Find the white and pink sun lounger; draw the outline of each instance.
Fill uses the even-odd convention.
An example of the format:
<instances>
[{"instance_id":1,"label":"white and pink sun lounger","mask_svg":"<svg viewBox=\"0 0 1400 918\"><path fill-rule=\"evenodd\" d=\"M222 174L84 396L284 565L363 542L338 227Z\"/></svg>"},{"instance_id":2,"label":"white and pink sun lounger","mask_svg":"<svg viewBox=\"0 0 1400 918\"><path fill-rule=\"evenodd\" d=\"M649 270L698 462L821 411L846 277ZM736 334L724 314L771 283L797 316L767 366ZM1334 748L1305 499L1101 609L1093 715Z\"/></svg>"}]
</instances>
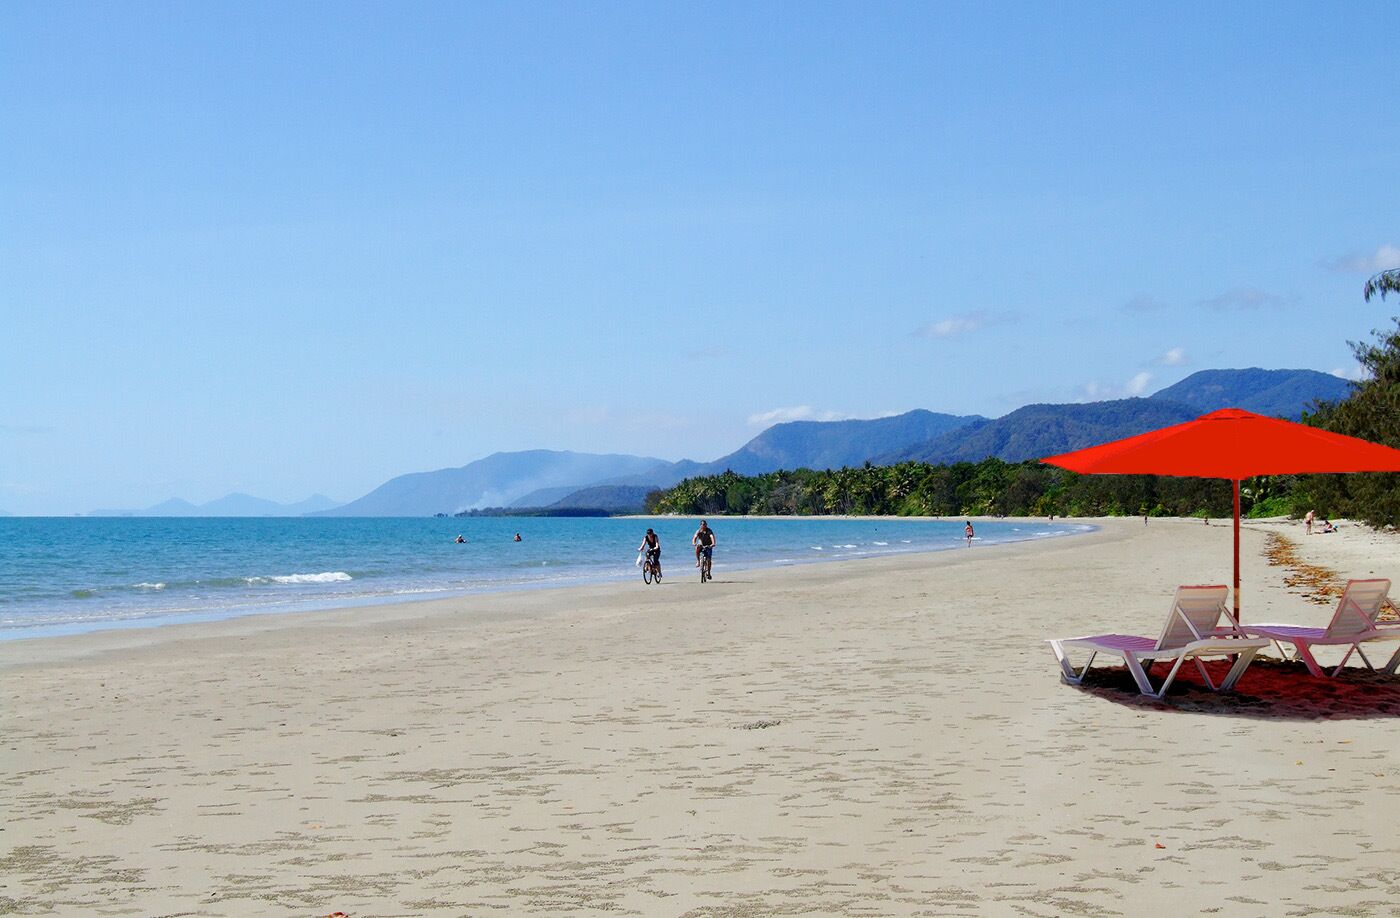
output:
<instances>
[{"instance_id":1,"label":"white and pink sun lounger","mask_svg":"<svg viewBox=\"0 0 1400 918\"><path fill-rule=\"evenodd\" d=\"M1227 691L1233 688L1259 650L1268 646L1269 640L1261 638L1249 639L1243 637L1235 620L1226 607L1230 589L1225 585L1179 586L1161 636L1154 642L1151 638L1117 634L1108 634L1061 639L1049 641L1062 670L1062 681L1076 685L1081 684L1096 656L1101 653L1121 658L1143 695L1157 700L1165 695L1183 663L1189 659L1193 661L1206 684L1214 691ZM1234 664L1218 687L1211 682L1201 658L1236 656ZM1175 660L1160 688L1154 689L1147 675L1157 660ZM1067 656L1066 648L1088 650L1090 655L1083 667L1076 673ZM1228 628L1219 626L1222 615L1230 624Z\"/></svg>"},{"instance_id":2,"label":"white and pink sun lounger","mask_svg":"<svg viewBox=\"0 0 1400 918\"><path fill-rule=\"evenodd\" d=\"M1387 599L1390 583L1389 579L1354 579L1349 581L1330 622L1325 629L1279 624L1252 624L1242 629L1246 634L1273 642L1285 659L1290 658L1283 645L1288 643L1294 647L1294 659L1302 660L1311 675L1318 677L1337 676L1354 651L1369 670L1376 671L1360 646L1366 642L1400 641L1400 627L1377 625L1377 619ZM1344 646L1348 648L1340 663L1328 674L1317 662L1312 652L1312 646ZM1400 665L1400 649L1397 649L1381 672L1392 676Z\"/></svg>"}]
</instances>

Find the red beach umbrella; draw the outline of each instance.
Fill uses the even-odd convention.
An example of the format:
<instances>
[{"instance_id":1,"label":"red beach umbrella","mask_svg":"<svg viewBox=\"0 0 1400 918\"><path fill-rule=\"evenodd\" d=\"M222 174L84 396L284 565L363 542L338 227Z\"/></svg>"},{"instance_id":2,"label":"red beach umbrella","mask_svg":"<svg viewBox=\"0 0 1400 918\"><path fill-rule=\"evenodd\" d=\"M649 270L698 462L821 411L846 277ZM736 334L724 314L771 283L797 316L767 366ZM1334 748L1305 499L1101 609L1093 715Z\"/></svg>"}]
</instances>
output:
<instances>
[{"instance_id":1,"label":"red beach umbrella","mask_svg":"<svg viewBox=\"0 0 1400 918\"><path fill-rule=\"evenodd\" d=\"M1240 481L1258 475L1400 471L1400 450L1239 409L1222 409L1188 422L1076 451L1045 458L1039 461L1084 474L1147 474L1228 479L1233 482L1234 508L1234 613L1238 621L1240 608Z\"/></svg>"}]
</instances>

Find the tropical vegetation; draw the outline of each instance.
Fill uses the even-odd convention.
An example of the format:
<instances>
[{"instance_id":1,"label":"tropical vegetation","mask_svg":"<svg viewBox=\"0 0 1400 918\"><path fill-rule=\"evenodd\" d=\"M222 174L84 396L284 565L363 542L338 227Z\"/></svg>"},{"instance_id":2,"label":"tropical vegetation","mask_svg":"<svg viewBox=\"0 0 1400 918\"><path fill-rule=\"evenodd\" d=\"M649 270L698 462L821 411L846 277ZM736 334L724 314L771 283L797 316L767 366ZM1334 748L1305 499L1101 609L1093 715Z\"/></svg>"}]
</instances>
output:
<instances>
[{"instance_id":1,"label":"tropical vegetation","mask_svg":"<svg viewBox=\"0 0 1400 918\"><path fill-rule=\"evenodd\" d=\"M1400 318L1396 318L1396 328L1373 331L1374 341L1351 343L1363 376L1347 399L1318 405L1317 410L1306 417L1305 422L1332 431L1400 449ZM1400 473L1369 473L1349 475L1309 476L1301 482L1295 497L1296 504L1310 506L1327 516L1339 516L1362 520L1377 526L1400 526ZM1390 272L1399 282L1400 272Z\"/></svg>"},{"instance_id":2,"label":"tropical vegetation","mask_svg":"<svg viewBox=\"0 0 1400 918\"><path fill-rule=\"evenodd\" d=\"M747 476L731 472L687 479L667 490L648 494L648 512L690 515L870 515L943 516L974 515L1055 516L1139 515L1224 517L1232 512L1231 486L1224 481L1156 476L1085 476L1030 461L1013 463L990 457L978 463L965 462L943 465L915 462L830 470L802 469ZM1277 508L1283 480L1252 482L1246 503Z\"/></svg>"},{"instance_id":3,"label":"tropical vegetation","mask_svg":"<svg viewBox=\"0 0 1400 918\"><path fill-rule=\"evenodd\" d=\"M1368 279L1363 290L1364 299L1369 302L1373 296L1379 295L1384 299L1387 294L1392 292L1400 293L1400 267L1380 272Z\"/></svg>"}]
</instances>

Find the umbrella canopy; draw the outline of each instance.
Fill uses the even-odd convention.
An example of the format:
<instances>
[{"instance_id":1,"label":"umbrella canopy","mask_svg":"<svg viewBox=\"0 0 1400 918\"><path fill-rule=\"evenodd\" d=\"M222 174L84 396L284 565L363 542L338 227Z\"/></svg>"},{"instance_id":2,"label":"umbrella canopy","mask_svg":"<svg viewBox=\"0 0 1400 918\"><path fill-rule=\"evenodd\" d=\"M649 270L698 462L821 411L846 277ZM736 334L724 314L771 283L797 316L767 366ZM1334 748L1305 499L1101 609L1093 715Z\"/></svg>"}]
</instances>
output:
<instances>
[{"instance_id":1,"label":"umbrella canopy","mask_svg":"<svg viewBox=\"0 0 1400 918\"><path fill-rule=\"evenodd\" d=\"M1240 576L1239 572L1240 480L1259 475L1400 471L1400 450L1239 409L1222 409L1191 421L1105 444L1042 459L1041 462L1085 474L1147 474L1230 479L1234 487L1234 611L1238 620Z\"/></svg>"}]
</instances>

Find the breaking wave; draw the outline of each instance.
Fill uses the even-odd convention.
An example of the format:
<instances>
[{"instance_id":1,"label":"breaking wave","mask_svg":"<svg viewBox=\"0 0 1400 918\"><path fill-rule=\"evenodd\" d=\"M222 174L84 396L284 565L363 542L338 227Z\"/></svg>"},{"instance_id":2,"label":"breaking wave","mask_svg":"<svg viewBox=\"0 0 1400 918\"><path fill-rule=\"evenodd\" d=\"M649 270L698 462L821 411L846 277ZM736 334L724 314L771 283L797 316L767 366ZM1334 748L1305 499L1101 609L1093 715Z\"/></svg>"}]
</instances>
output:
<instances>
[{"instance_id":1,"label":"breaking wave","mask_svg":"<svg viewBox=\"0 0 1400 918\"><path fill-rule=\"evenodd\" d=\"M286 575L276 575L244 578L247 584L265 584L270 583L295 584L347 582L353 579L351 575L342 571L315 573L297 573Z\"/></svg>"}]
</instances>

